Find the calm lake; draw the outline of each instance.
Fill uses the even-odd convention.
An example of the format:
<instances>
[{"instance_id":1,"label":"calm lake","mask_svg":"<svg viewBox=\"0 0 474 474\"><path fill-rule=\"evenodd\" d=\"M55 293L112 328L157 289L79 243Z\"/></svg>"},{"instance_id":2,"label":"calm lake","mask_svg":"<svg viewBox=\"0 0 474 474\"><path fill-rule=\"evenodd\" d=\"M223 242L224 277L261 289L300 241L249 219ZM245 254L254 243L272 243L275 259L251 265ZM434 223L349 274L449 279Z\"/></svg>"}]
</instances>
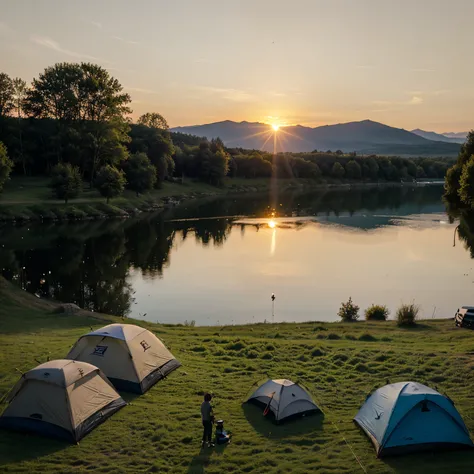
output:
<instances>
[{"instance_id":1,"label":"calm lake","mask_svg":"<svg viewBox=\"0 0 474 474\"><path fill-rule=\"evenodd\" d=\"M363 310L372 303L385 304L394 312L400 303L414 301L421 305L423 318L452 317L459 305L474 305L474 263L464 245L458 240L453 248L456 223L450 224L441 199L442 186L424 186L284 193L273 199L267 194L228 197L189 202L161 213L127 220L91 221L63 224L56 223L0 227L0 266L3 276L35 295L75 303L87 309L164 323L181 323L193 321L198 325L221 325L270 321L336 321L339 304L350 296ZM276 297L272 314L272 292Z\"/></svg>"}]
</instances>

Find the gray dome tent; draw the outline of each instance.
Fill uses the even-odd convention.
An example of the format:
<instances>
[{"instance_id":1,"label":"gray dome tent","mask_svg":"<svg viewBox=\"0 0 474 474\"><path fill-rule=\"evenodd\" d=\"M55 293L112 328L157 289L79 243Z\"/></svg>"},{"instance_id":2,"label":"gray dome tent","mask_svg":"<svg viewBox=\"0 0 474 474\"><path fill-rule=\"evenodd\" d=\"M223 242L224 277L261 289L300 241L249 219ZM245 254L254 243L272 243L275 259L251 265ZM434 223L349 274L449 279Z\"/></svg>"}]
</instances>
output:
<instances>
[{"instance_id":1,"label":"gray dome tent","mask_svg":"<svg viewBox=\"0 0 474 474\"><path fill-rule=\"evenodd\" d=\"M449 449L467 447L474 447L468 431L461 417L451 400L431 388L416 382L402 382L390 384L380 388L370 395L353 420L363 429L374 445L378 457L393 454L398 454L416 451L445 448Z\"/></svg>"},{"instance_id":2,"label":"gray dome tent","mask_svg":"<svg viewBox=\"0 0 474 474\"><path fill-rule=\"evenodd\" d=\"M296 383L286 379L278 379L276 380L268 380L258 387L257 390L244 402L255 403L265 407L264 414L271 412L274 414L276 422L279 422L293 416L302 415L313 412L321 412L306 390Z\"/></svg>"},{"instance_id":3,"label":"gray dome tent","mask_svg":"<svg viewBox=\"0 0 474 474\"><path fill-rule=\"evenodd\" d=\"M111 324L89 333L81 337L72 348L67 356L68 359L79 360L93 364L101 369L117 389L141 394L181 365L159 339L151 332L140 326L125 324Z\"/></svg>"},{"instance_id":4,"label":"gray dome tent","mask_svg":"<svg viewBox=\"0 0 474 474\"><path fill-rule=\"evenodd\" d=\"M68 360L54 360L40 365L24 374L11 391L8 396L7 400L9 404L0 418L0 427L13 430L33 432L43 435L67 440L73 442L77 442L98 425L126 404L111 384L99 369L90 364Z\"/></svg>"}]
</instances>

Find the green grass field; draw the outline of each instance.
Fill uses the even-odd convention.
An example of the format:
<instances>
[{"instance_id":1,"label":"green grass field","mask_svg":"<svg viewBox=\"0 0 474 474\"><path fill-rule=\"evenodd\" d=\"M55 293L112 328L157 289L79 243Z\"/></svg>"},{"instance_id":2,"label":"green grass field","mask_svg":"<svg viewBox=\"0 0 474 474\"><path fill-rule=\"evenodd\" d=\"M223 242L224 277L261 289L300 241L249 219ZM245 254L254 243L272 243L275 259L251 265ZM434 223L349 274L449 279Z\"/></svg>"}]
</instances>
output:
<instances>
[{"instance_id":1,"label":"green grass field","mask_svg":"<svg viewBox=\"0 0 474 474\"><path fill-rule=\"evenodd\" d=\"M388 382L415 380L436 387L454 400L469 429L474 433L474 332L454 328L452 321L421 321L416 329L398 329L393 322L340 324L336 323L268 324L226 327L200 327L141 324L154 331L184 365L141 397L123 395L131 403L84 438L77 446L31 435L0 432L0 472L57 473L84 472L130 473L145 472L207 473L241 472L272 473L364 473L354 456L357 456L367 473L472 473L474 469L474 452L427 453L377 460L372 445L351 421L368 393ZM53 314L54 305L27 294L0 280L0 396L6 393L23 372L37 365L36 360L63 358L80 334L118 319L106 316L99 320L86 313L72 316ZM304 383L324 412L324 416L316 415L277 426L264 418L257 407L242 407L241 403L254 384L267 376L274 378L287 378ZM216 416L224 418L226 426L233 434L233 442L225 447L201 450L200 405L204 391L213 391Z\"/></svg>"}]
</instances>

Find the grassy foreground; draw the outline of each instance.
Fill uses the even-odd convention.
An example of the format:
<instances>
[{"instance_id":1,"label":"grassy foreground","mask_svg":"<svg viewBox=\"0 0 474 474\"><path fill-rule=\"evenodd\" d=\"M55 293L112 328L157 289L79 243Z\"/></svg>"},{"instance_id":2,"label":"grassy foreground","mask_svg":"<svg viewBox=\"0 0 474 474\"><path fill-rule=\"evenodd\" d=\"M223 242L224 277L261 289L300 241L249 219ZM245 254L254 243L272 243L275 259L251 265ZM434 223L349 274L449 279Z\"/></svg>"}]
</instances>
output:
<instances>
[{"instance_id":1,"label":"grassy foreground","mask_svg":"<svg viewBox=\"0 0 474 474\"><path fill-rule=\"evenodd\" d=\"M471 473L474 468L474 452L427 453L377 461L371 444L351 421L367 394L373 389L390 381L414 380L435 386L454 400L469 429L474 433L474 363L472 358L474 343L472 332L454 328L452 321L427 321L410 330L398 329L392 322L340 324L333 323L267 324L227 327L195 327L156 325L136 322L147 327L163 339L184 366L141 397L124 396L130 404L83 439L79 445L71 445L31 435L0 432L0 472L58 473L83 472L132 473L145 472L210 473L236 472L279 473L364 473L354 456L352 449L367 473ZM36 299L0 280L0 397L10 388L23 372L48 358L62 358L80 335L118 318L83 313L71 316L54 314L54 304ZM252 406L243 408L240 403L255 383L267 375L273 378L289 378L303 383L310 391L325 413L276 426L262 416L261 410ZM215 411L233 433L233 441L229 446L200 451L200 405L203 393L208 390L215 394Z\"/></svg>"}]
</instances>

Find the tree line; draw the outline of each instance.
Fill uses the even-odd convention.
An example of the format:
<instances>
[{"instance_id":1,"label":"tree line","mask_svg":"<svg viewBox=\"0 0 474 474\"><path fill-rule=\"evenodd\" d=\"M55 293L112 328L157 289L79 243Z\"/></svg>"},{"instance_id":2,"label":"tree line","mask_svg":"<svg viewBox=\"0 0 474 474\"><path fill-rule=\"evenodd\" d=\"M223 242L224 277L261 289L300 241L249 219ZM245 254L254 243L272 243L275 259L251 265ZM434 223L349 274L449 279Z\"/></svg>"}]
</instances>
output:
<instances>
[{"instance_id":1,"label":"tree line","mask_svg":"<svg viewBox=\"0 0 474 474\"><path fill-rule=\"evenodd\" d=\"M56 196L66 201L77 196L85 183L96 187L103 196L109 199L119 195L126 187L138 193L160 186L164 180L197 179L220 187L226 177L259 178L274 176L281 178L299 178L330 181L350 180L382 180L393 181L422 178L443 178L449 163L445 160L422 159L412 160L395 157L361 157L340 152L282 153L275 156L261 151L227 148L219 138L213 140L170 132L166 119L157 113L145 113L133 124L131 120L131 97L125 93L121 84L105 69L92 63L59 63L47 68L29 85L20 78L10 78L6 73L0 73L0 190L11 172L28 176L51 176L51 187Z\"/></svg>"},{"instance_id":2,"label":"tree line","mask_svg":"<svg viewBox=\"0 0 474 474\"><path fill-rule=\"evenodd\" d=\"M458 238L463 241L466 247L470 252L471 257L474 258L474 130L468 134L466 141L462 146L456 162L448 171L445 180L445 192L444 196L447 206L448 213L452 221L458 218L459 224L456 229ZM456 244L456 234L454 241Z\"/></svg>"}]
</instances>

